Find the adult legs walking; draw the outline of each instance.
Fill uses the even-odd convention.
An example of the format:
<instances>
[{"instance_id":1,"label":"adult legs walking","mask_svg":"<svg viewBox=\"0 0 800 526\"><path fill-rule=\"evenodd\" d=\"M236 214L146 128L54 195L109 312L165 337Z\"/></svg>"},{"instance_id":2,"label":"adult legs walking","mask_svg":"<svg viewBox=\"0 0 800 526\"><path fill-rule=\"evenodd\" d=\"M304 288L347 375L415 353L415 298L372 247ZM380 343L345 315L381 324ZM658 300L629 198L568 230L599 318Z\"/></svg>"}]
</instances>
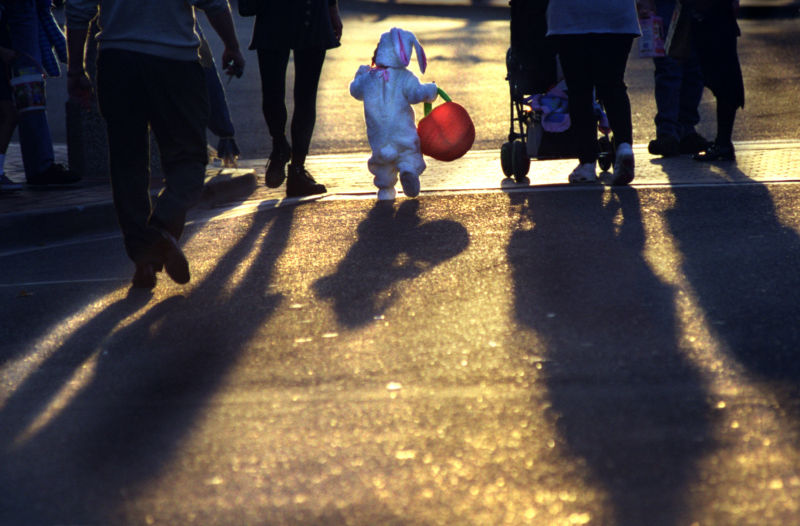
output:
<instances>
[{"instance_id":1,"label":"adult legs walking","mask_svg":"<svg viewBox=\"0 0 800 526\"><path fill-rule=\"evenodd\" d=\"M288 116L285 99L286 73L290 49L274 50L258 49L258 56L262 87L262 109L272 141L273 150L267 167L266 184L272 187L279 186L285 177L283 173L285 163L291 160L289 171L290 183L287 183L287 192L292 196L298 196L322 193L326 190L323 185L316 183L303 166L308 154L316 120L316 99L320 75L326 52L322 49L306 49L294 51L295 76L293 92L294 104L291 126L291 146L286 138L286 127Z\"/></svg>"}]
</instances>

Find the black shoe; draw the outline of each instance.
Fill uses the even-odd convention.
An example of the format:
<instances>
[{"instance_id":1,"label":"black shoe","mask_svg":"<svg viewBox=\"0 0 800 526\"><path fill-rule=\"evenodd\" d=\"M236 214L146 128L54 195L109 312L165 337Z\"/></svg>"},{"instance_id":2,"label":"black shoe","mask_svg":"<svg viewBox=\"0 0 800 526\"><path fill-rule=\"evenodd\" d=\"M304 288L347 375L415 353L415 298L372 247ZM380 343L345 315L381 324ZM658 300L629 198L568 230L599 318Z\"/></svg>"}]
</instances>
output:
<instances>
[{"instance_id":1,"label":"black shoe","mask_svg":"<svg viewBox=\"0 0 800 526\"><path fill-rule=\"evenodd\" d=\"M679 145L681 154L696 154L707 150L712 143L697 132L691 132L682 138Z\"/></svg>"},{"instance_id":2,"label":"black shoe","mask_svg":"<svg viewBox=\"0 0 800 526\"><path fill-rule=\"evenodd\" d=\"M283 183L286 178L286 165L289 161L291 157L291 151L288 147L280 149L273 149L266 166L265 181L266 186L272 188L277 188Z\"/></svg>"},{"instance_id":3,"label":"black shoe","mask_svg":"<svg viewBox=\"0 0 800 526\"><path fill-rule=\"evenodd\" d=\"M678 139L670 135L659 135L655 140L651 140L648 146L649 153L666 157L677 156L680 152L680 147Z\"/></svg>"},{"instance_id":4,"label":"black shoe","mask_svg":"<svg viewBox=\"0 0 800 526\"><path fill-rule=\"evenodd\" d=\"M162 229L158 229L161 237L155 244L154 249L168 276L175 282L179 284L184 284L190 282L190 274L188 262L176 239L170 234Z\"/></svg>"},{"instance_id":5,"label":"black shoe","mask_svg":"<svg viewBox=\"0 0 800 526\"><path fill-rule=\"evenodd\" d=\"M694 160L702 162L729 161L735 161L735 153L733 144L721 145L715 142L707 148L705 152L695 154L693 157Z\"/></svg>"},{"instance_id":6,"label":"black shoe","mask_svg":"<svg viewBox=\"0 0 800 526\"><path fill-rule=\"evenodd\" d=\"M133 288L144 289L151 289L155 287L156 283L156 278L154 264L147 262L142 263L137 263L134 275L131 283Z\"/></svg>"},{"instance_id":7,"label":"black shoe","mask_svg":"<svg viewBox=\"0 0 800 526\"><path fill-rule=\"evenodd\" d=\"M301 166L289 165L286 192L287 197L300 197L325 193L327 191L325 186L316 182L310 174Z\"/></svg>"},{"instance_id":8,"label":"black shoe","mask_svg":"<svg viewBox=\"0 0 800 526\"><path fill-rule=\"evenodd\" d=\"M68 169L62 165L54 162L49 168L35 176L26 178L29 185L57 185L72 184L81 180L81 176L75 172Z\"/></svg>"}]
</instances>

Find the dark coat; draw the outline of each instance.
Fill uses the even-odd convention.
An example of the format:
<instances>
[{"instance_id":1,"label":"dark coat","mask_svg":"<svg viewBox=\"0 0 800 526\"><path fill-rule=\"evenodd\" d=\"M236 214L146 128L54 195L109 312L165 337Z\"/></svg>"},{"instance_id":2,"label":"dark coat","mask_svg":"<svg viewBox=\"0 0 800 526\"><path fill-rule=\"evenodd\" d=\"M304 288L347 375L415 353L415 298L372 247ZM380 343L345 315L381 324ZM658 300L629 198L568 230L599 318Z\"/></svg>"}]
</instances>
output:
<instances>
[{"instance_id":1,"label":"dark coat","mask_svg":"<svg viewBox=\"0 0 800 526\"><path fill-rule=\"evenodd\" d=\"M329 12L329 7L336 4L336 0L255 0L258 4L251 42L248 49L331 49L340 45L334 34ZM248 0L251 4L254 0Z\"/></svg>"}]
</instances>

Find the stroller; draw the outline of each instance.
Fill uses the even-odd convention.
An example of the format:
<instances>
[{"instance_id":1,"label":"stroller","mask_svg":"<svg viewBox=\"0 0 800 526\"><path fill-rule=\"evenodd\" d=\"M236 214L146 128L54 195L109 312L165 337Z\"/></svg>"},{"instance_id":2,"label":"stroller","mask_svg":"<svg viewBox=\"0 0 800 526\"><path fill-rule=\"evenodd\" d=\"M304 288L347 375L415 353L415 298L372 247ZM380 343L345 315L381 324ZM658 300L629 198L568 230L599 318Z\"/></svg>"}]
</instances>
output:
<instances>
[{"instance_id":1,"label":"stroller","mask_svg":"<svg viewBox=\"0 0 800 526\"><path fill-rule=\"evenodd\" d=\"M545 36L547 31L546 14L548 0L509 0L511 24L511 45L506 54L507 76L510 92L510 128L507 141L501 146L501 166L505 177L513 177L517 183L526 182L531 159L552 159L577 158L577 151L567 115L563 125L555 130L545 122L548 116L542 104L543 99L556 100L561 97L566 107L566 98L562 90L566 87L560 76L558 62L553 43ZM614 151L608 135L610 130L603 124L605 117L597 103L595 107L602 134L598 139L598 164L603 171L608 170L614 162Z\"/></svg>"}]
</instances>

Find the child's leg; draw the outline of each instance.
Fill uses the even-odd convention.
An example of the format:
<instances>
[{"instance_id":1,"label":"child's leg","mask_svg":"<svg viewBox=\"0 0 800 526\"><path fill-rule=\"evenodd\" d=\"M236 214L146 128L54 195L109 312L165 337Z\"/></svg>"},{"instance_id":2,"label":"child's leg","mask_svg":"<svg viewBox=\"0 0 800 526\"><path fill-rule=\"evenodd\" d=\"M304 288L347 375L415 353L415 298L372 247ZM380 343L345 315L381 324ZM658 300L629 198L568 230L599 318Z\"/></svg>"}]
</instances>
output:
<instances>
[{"instance_id":1,"label":"child's leg","mask_svg":"<svg viewBox=\"0 0 800 526\"><path fill-rule=\"evenodd\" d=\"M378 189L378 199L383 200L389 200L394 199L396 193L394 187L397 181L397 168L392 164L386 164L369 161L368 165L370 172L374 175L373 182Z\"/></svg>"},{"instance_id":2,"label":"child's leg","mask_svg":"<svg viewBox=\"0 0 800 526\"><path fill-rule=\"evenodd\" d=\"M404 155L402 159L398 164L398 171L400 175L400 181L404 192L407 197L414 197L418 196L420 189L419 175L423 172L426 166L421 154L414 152L409 152Z\"/></svg>"}]
</instances>

